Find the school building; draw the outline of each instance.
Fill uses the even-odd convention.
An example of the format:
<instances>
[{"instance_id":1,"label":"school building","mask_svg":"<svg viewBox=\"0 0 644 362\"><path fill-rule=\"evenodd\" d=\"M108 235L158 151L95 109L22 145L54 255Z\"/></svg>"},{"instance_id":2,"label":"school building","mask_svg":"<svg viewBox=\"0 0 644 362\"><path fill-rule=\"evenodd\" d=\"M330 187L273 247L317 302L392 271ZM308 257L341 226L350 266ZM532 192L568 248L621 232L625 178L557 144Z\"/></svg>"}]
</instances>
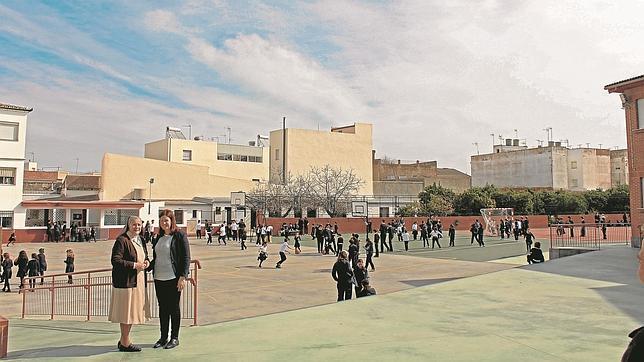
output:
<instances>
[{"instance_id":1,"label":"school building","mask_svg":"<svg viewBox=\"0 0 644 362\"><path fill-rule=\"evenodd\" d=\"M605 86L604 89L611 93L618 93L620 96L622 107L625 113L627 138L628 166L628 173L630 189L630 206L632 230L632 246L636 247L640 247L644 234L644 75L616 82Z\"/></svg>"}]
</instances>

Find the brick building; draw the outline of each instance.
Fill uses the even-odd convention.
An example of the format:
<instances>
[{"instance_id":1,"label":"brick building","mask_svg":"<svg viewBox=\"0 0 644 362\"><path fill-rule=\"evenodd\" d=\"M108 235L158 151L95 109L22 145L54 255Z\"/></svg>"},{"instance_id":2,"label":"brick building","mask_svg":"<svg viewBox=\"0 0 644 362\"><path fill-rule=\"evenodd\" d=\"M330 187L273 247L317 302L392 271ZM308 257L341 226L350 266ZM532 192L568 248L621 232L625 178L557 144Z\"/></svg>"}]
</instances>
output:
<instances>
[{"instance_id":1,"label":"brick building","mask_svg":"<svg viewBox=\"0 0 644 362\"><path fill-rule=\"evenodd\" d=\"M626 123L628 158L628 173L630 188L630 204L632 228L632 244L635 248L640 246L644 232L644 117L644 74L636 77L610 84L603 88L610 93L619 93L625 113Z\"/></svg>"}]
</instances>

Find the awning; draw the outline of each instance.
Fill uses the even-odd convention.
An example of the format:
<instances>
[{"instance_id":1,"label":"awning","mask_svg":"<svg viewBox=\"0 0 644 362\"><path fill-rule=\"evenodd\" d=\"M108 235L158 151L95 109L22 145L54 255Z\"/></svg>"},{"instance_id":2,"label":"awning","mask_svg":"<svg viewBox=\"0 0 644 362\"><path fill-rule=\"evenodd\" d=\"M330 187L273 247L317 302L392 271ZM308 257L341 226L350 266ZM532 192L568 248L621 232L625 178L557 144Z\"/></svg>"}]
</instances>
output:
<instances>
[{"instance_id":1,"label":"awning","mask_svg":"<svg viewBox=\"0 0 644 362\"><path fill-rule=\"evenodd\" d=\"M62 208L69 209L139 209L144 206L144 202L136 201L66 201L44 200L28 200L22 202L21 205L26 208L37 209L58 209Z\"/></svg>"}]
</instances>

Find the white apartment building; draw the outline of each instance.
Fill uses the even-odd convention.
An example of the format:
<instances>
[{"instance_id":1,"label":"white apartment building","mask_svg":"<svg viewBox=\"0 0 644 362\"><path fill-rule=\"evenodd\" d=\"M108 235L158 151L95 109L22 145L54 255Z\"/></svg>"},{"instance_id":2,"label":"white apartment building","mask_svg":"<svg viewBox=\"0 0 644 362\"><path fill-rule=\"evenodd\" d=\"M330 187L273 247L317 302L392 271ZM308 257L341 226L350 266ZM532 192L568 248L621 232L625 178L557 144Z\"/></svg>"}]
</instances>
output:
<instances>
[{"instance_id":1,"label":"white apartment building","mask_svg":"<svg viewBox=\"0 0 644 362\"><path fill-rule=\"evenodd\" d=\"M15 222L14 217L14 210L19 206L22 201L23 191L23 178L26 149L26 139L27 117L32 108L8 104L0 103L0 222L3 228L13 228Z\"/></svg>"},{"instance_id":2,"label":"white apartment building","mask_svg":"<svg viewBox=\"0 0 644 362\"><path fill-rule=\"evenodd\" d=\"M519 145L519 140L512 140L508 139L505 145L495 145L493 153L471 156L472 186L494 185L498 187L561 189L573 191L593 190L599 188L605 189L621 184L627 184L627 177L625 173L628 161L624 150L614 150L591 148L571 148L562 146L560 142L551 142L547 146L532 148Z\"/></svg>"}]
</instances>

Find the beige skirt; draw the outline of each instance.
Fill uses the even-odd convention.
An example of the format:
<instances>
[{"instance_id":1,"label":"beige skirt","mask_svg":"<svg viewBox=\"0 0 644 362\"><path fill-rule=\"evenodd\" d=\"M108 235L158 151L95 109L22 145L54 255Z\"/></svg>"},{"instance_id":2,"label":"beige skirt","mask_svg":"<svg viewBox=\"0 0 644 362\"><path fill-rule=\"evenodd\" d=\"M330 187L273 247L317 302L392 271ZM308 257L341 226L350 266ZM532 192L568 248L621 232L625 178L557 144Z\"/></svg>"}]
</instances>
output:
<instances>
[{"instance_id":1,"label":"beige skirt","mask_svg":"<svg viewBox=\"0 0 644 362\"><path fill-rule=\"evenodd\" d=\"M144 271L137 271L137 287L133 288L112 288L110 307L109 309L108 320L115 323L132 324L144 324L146 320L151 318L149 301L145 289L145 280ZM137 256L138 262L144 262L144 253L143 248L133 243L137 251Z\"/></svg>"}]
</instances>

